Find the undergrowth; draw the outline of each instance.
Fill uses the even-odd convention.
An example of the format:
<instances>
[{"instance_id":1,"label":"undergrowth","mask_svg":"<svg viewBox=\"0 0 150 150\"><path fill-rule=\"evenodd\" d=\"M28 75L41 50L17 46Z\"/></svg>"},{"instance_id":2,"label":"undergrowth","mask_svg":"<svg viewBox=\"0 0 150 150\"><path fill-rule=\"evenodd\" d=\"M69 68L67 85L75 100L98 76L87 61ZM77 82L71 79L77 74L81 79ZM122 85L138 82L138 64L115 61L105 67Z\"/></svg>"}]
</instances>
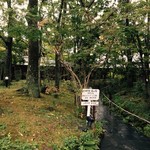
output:
<instances>
[{"instance_id":1,"label":"undergrowth","mask_svg":"<svg viewBox=\"0 0 150 150\"><path fill-rule=\"evenodd\" d=\"M37 144L30 144L26 142L22 142L18 140L16 140L14 141L9 134L8 136L2 137L0 139L0 150L37 150L38 147Z\"/></svg>"},{"instance_id":2,"label":"undergrowth","mask_svg":"<svg viewBox=\"0 0 150 150\"><path fill-rule=\"evenodd\" d=\"M79 137L75 136L71 136L65 139L62 147L60 147L55 145L54 148L56 150L99 150L100 138L100 137L103 133L103 129L102 126L103 126L101 122L96 122L94 125L94 126L93 130L88 130L87 132L83 132Z\"/></svg>"}]
</instances>

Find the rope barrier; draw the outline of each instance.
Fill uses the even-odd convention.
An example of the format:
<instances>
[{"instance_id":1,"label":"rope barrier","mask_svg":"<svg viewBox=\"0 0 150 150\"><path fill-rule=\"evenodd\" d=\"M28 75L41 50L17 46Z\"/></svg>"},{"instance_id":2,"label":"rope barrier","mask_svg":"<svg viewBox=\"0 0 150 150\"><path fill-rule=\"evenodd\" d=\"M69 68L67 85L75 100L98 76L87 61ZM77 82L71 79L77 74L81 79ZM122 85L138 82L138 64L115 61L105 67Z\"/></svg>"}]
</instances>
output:
<instances>
[{"instance_id":1,"label":"rope barrier","mask_svg":"<svg viewBox=\"0 0 150 150\"><path fill-rule=\"evenodd\" d=\"M118 105L112 101L103 93L102 93L107 100L112 104L121 110L127 113L128 114L129 114L139 119L140 120L141 120L149 124L150 124L150 121L147 120L139 116L128 111Z\"/></svg>"}]
</instances>

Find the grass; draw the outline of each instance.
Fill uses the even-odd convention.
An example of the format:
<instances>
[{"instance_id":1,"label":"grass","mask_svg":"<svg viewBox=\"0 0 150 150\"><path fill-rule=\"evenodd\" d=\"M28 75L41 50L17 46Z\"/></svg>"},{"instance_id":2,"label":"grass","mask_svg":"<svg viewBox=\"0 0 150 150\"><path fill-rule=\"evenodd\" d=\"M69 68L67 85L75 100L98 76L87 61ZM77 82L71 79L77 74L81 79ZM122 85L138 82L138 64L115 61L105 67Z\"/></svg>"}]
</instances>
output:
<instances>
[{"instance_id":1,"label":"grass","mask_svg":"<svg viewBox=\"0 0 150 150\"><path fill-rule=\"evenodd\" d=\"M30 143L35 143L39 145L39 150L41 150L52 147L52 145L56 144L60 146L63 144L63 139L70 136L78 136L82 133L77 127L86 121L78 118L75 114L75 108L73 99L73 95L69 93L63 88L60 89L60 93L59 98L53 97L55 96L42 94L40 99L29 97L18 92L17 93L17 89L21 88L25 81L20 81L18 82L12 82L12 85L8 88L3 87L5 86L0 86L0 138L9 136L13 140L17 140Z\"/></svg>"}]
</instances>

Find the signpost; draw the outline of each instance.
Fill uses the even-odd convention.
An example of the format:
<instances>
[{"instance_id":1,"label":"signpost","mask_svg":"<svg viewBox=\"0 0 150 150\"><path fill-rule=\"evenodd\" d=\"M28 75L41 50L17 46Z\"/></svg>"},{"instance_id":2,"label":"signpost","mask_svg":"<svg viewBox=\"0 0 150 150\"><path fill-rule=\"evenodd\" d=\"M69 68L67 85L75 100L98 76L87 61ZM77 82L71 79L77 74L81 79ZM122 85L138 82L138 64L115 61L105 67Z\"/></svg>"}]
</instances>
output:
<instances>
[{"instance_id":1,"label":"signpost","mask_svg":"<svg viewBox=\"0 0 150 150\"><path fill-rule=\"evenodd\" d=\"M82 98L81 105L83 106L87 106L87 116L88 118L91 114L90 110L91 112L91 106L98 106L99 104L98 99L99 101L99 93L100 93L99 89L83 89L82 92Z\"/></svg>"}]
</instances>

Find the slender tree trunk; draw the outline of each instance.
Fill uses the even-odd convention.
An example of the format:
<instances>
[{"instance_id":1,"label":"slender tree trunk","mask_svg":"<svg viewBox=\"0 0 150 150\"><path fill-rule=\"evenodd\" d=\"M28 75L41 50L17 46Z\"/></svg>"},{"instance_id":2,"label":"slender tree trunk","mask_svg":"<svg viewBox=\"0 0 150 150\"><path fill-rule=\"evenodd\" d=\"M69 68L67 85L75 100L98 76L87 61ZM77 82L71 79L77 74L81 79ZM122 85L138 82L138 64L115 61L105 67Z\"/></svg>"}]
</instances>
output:
<instances>
[{"instance_id":1,"label":"slender tree trunk","mask_svg":"<svg viewBox=\"0 0 150 150\"><path fill-rule=\"evenodd\" d=\"M5 65L4 72L4 76L8 76L9 80L9 82L11 81L11 77L12 65L12 49L13 39L10 35L9 29L11 28L13 20L12 22L12 11L11 4L11 0L7 0L8 9L10 9L9 13L8 14L8 36L5 40L3 37L3 40L6 46L6 56Z\"/></svg>"},{"instance_id":2,"label":"slender tree trunk","mask_svg":"<svg viewBox=\"0 0 150 150\"><path fill-rule=\"evenodd\" d=\"M60 81L60 57L59 53L55 52L55 86L59 91Z\"/></svg>"},{"instance_id":3,"label":"slender tree trunk","mask_svg":"<svg viewBox=\"0 0 150 150\"><path fill-rule=\"evenodd\" d=\"M5 67L5 71L4 76L8 76L9 77L9 81L11 81L11 77L12 63L12 44L13 42L12 37L8 37L6 44L7 49L6 52L6 56Z\"/></svg>"},{"instance_id":4,"label":"slender tree trunk","mask_svg":"<svg viewBox=\"0 0 150 150\"><path fill-rule=\"evenodd\" d=\"M132 87L133 85L133 81L134 73L133 75L134 69L133 71L132 59L131 48L128 47L126 53L128 59L128 63L126 68L126 72L127 84L128 87ZM127 34L127 43L125 43L130 45L131 41L132 43L131 36L128 32L129 32L128 29L130 25L128 17L128 12L129 14L128 9L127 7L126 12L127 16L126 20L125 18L126 24L127 32L126 30ZM126 0L127 5L129 3L131 2L128 0Z\"/></svg>"},{"instance_id":5,"label":"slender tree trunk","mask_svg":"<svg viewBox=\"0 0 150 150\"><path fill-rule=\"evenodd\" d=\"M145 84L145 92L146 98L149 98L149 59L148 61L149 57L149 51L144 52L144 50L142 48L141 41L139 37L139 35L135 36L137 37L138 49L140 50L138 50L140 55L141 65L142 68L141 69L143 75L143 79ZM148 44L148 40L147 42L144 44Z\"/></svg>"},{"instance_id":6,"label":"slender tree trunk","mask_svg":"<svg viewBox=\"0 0 150 150\"><path fill-rule=\"evenodd\" d=\"M37 16L38 10L38 0L29 0L29 4L28 7L29 11L29 15L27 17L28 25L31 35L31 37L29 39L28 59L29 59L27 73L27 82L29 94L30 95L33 97L38 98L40 97L40 81L39 73L40 71L39 66L40 54L39 39L37 23L37 19L34 17Z\"/></svg>"},{"instance_id":7,"label":"slender tree trunk","mask_svg":"<svg viewBox=\"0 0 150 150\"><path fill-rule=\"evenodd\" d=\"M62 38L61 35L61 33L58 38L57 36L58 40L57 38L55 47L57 47L57 51L55 51L55 86L59 91L60 81L61 77L60 79L61 73L60 74L61 66L60 58L61 52L61 41L62 43L61 38ZM60 9L57 21L57 25L58 31L61 26L61 23L63 10L66 5L65 0L61 0L60 7ZM64 12L65 14L65 11Z\"/></svg>"}]
</instances>

